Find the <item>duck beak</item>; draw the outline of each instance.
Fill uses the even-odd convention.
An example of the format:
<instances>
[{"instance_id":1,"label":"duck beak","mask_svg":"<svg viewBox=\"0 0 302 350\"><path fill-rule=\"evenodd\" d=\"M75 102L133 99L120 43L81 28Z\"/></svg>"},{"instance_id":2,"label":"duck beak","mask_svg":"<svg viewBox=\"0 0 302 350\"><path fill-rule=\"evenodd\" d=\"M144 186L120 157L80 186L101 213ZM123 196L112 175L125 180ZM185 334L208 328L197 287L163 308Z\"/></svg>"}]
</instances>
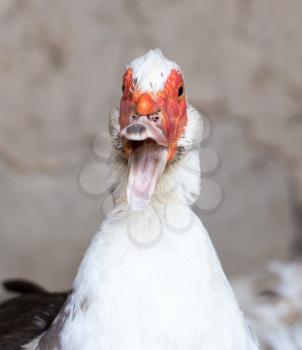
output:
<instances>
[{"instance_id":1,"label":"duck beak","mask_svg":"<svg viewBox=\"0 0 302 350\"><path fill-rule=\"evenodd\" d=\"M148 205L155 190L159 180L163 173L168 159L168 150L166 137L160 128L149 118L142 115L139 119L127 126L120 132L120 136L124 139L126 150L128 157L129 172L127 190L127 198L129 206L136 211L140 211Z\"/></svg>"}]
</instances>

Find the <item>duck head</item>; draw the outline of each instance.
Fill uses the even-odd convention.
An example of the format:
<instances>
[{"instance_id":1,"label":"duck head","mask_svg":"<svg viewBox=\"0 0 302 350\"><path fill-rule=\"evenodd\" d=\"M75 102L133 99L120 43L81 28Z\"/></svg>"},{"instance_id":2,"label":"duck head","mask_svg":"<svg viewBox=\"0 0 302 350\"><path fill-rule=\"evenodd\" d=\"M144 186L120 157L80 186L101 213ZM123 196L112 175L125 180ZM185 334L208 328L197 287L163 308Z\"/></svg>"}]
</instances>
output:
<instances>
[{"instance_id":1,"label":"duck head","mask_svg":"<svg viewBox=\"0 0 302 350\"><path fill-rule=\"evenodd\" d=\"M116 117L111 125L111 133L114 137L114 144L126 160L129 168L127 186L127 200L130 207L134 210L142 210L149 202L163 173L168 165L178 159L183 151L189 146L190 140L186 139L186 129L188 129L188 111L183 76L177 64L165 58L160 49L150 51L143 56L134 60L127 66L123 76L122 87L122 95L118 112Z\"/></svg>"}]
</instances>

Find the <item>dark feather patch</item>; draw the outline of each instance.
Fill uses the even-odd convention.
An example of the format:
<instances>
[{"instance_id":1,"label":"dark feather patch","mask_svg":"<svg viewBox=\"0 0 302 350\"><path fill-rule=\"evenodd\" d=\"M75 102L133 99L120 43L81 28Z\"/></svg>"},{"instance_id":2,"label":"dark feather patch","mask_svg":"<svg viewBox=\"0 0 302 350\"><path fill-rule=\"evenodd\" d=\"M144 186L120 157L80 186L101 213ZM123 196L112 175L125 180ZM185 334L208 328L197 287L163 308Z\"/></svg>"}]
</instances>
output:
<instances>
[{"instance_id":1,"label":"dark feather patch","mask_svg":"<svg viewBox=\"0 0 302 350\"><path fill-rule=\"evenodd\" d=\"M25 294L8 300L0 305L0 350L20 350L23 345L28 343L45 331L50 327L54 319L58 314L67 297L68 293L48 293L42 288L30 282L24 281L13 281L5 284L7 289L16 292L24 292Z\"/></svg>"},{"instance_id":2,"label":"dark feather patch","mask_svg":"<svg viewBox=\"0 0 302 350\"><path fill-rule=\"evenodd\" d=\"M14 279L12 280L7 280L3 282L3 287L8 291L16 293L25 294L40 294L47 293L47 291L38 285L29 281L21 279Z\"/></svg>"}]
</instances>

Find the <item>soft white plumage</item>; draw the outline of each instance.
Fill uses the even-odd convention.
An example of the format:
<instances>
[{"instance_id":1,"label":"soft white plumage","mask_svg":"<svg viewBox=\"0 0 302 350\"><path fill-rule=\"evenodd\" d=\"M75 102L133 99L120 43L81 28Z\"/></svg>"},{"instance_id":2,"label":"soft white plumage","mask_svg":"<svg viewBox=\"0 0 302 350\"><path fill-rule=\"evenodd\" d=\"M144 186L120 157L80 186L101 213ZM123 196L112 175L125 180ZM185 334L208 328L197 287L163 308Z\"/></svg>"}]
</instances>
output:
<instances>
[{"instance_id":1,"label":"soft white plumage","mask_svg":"<svg viewBox=\"0 0 302 350\"><path fill-rule=\"evenodd\" d=\"M54 328L58 328L59 332L50 333L49 337L58 336L53 346L65 350L257 350L257 343L251 334L224 273L206 230L189 206L197 199L200 189L199 148L202 131L201 117L195 109L188 105L187 110L188 122L179 143L185 151L174 161L168 164L148 205L140 212L132 211L127 204L126 194L128 167L120 152L118 113L113 111L110 123L110 130L115 149L111 166L109 179L116 205L105 220L86 253L78 272L70 299L54 323ZM140 88L154 91L160 89L170 69L179 67L172 62L165 59L160 51L155 50L132 62L135 77ZM34 345L26 349L35 349Z\"/></svg>"}]
</instances>

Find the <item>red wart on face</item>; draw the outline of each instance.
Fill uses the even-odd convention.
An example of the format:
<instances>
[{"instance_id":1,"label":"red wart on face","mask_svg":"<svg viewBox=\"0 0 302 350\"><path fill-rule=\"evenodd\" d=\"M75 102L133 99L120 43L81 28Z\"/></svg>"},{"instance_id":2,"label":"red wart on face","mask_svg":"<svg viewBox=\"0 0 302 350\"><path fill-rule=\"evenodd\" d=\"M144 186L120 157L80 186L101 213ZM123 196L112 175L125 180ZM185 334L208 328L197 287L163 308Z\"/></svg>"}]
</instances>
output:
<instances>
[{"instance_id":1,"label":"red wart on face","mask_svg":"<svg viewBox=\"0 0 302 350\"><path fill-rule=\"evenodd\" d=\"M184 90L184 85L183 78L180 72L172 70L166 82L163 90L160 94L159 98L162 111L163 115L163 128L165 131L166 136L168 140L169 146L168 160L172 160L176 154L177 144L179 139L183 133L185 127L187 123L186 102Z\"/></svg>"}]
</instances>

